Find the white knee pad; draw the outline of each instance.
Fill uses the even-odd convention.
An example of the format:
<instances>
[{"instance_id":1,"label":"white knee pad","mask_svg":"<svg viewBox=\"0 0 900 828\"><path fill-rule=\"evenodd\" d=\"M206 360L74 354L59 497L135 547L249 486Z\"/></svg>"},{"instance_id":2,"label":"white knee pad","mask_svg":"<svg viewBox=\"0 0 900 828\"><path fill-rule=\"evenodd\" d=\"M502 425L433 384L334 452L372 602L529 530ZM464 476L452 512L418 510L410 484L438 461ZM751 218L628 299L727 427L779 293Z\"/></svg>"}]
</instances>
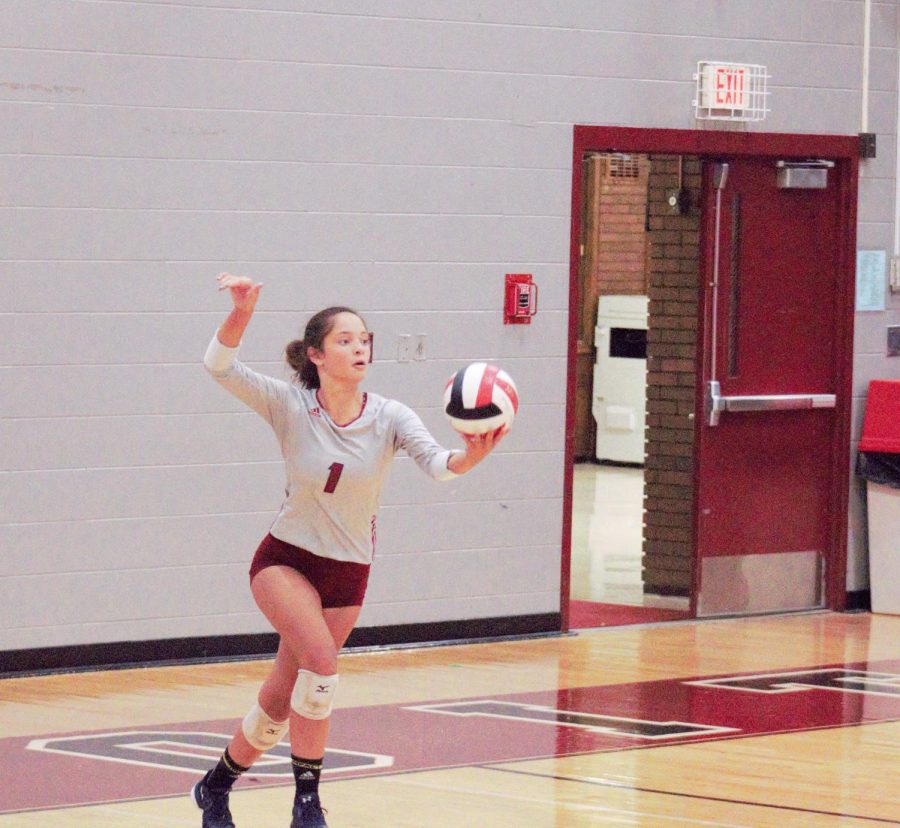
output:
<instances>
[{"instance_id":1,"label":"white knee pad","mask_svg":"<svg viewBox=\"0 0 900 828\"><path fill-rule=\"evenodd\" d=\"M289 721L277 722L267 715L257 702L242 721L242 731L248 743L257 750L264 751L268 750L280 742L289 728Z\"/></svg>"},{"instance_id":2,"label":"white knee pad","mask_svg":"<svg viewBox=\"0 0 900 828\"><path fill-rule=\"evenodd\" d=\"M309 719L318 720L326 719L331 713L336 688L338 681L338 675L325 676L300 668L291 699L291 707L299 715Z\"/></svg>"}]
</instances>

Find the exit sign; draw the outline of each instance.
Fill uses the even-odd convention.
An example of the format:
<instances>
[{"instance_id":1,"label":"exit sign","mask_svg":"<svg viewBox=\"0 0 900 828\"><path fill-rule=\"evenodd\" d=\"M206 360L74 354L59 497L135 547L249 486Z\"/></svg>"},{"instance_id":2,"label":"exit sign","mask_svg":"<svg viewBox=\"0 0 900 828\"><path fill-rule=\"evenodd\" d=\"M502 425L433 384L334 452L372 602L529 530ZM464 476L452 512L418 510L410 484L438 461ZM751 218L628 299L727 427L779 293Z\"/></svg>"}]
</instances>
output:
<instances>
[{"instance_id":1,"label":"exit sign","mask_svg":"<svg viewBox=\"0 0 900 828\"><path fill-rule=\"evenodd\" d=\"M768 77L764 66L713 61L700 61L695 79L697 83L697 96L694 102L697 117L703 119L736 120L751 121L762 120L768 110L766 106L766 81Z\"/></svg>"},{"instance_id":2,"label":"exit sign","mask_svg":"<svg viewBox=\"0 0 900 828\"><path fill-rule=\"evenodd\" d=\"M703 105L710 108L732 109L741 110L747 109L749 104L749 80L750 74L749 67L742 65L716 64L709 64L704 67L704 80L702 86Z\"/></svg>"}]
</instances>

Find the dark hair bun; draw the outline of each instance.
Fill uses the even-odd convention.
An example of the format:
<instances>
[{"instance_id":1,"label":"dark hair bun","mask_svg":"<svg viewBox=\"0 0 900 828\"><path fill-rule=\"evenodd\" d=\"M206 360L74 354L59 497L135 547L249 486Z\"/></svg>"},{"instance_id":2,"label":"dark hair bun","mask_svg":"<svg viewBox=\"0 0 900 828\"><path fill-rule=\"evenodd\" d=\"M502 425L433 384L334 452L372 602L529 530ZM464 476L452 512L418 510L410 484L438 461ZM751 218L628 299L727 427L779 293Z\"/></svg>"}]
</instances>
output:
<instances>
[{"instance_id":1,"label":"dark hair bun","mask_svg":"<svg viewBox=\"0 0 900 828\"><path fill-rule=\"evenodd\" d=\"M306 347L302 338L289 342L285 349L285 355L286 361L289 367L296 372L300 372L307 360Z\"/></svg>"}]
</instances>

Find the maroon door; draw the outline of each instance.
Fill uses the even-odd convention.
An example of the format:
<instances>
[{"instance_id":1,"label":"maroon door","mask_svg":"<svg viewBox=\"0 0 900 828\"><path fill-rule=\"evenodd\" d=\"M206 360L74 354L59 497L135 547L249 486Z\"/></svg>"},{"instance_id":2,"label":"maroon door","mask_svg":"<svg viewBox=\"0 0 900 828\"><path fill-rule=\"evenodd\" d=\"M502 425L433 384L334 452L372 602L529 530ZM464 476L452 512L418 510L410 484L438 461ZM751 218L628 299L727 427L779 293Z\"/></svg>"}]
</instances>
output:
<instances>
[{"instance_id":1,"label":"maroon door","mask_svg":"<svg viewBox=\"0 0 900 828\"><path fill-rule=\"evenodd\" d=\"M696 564L693 603L698 616L824 607L826 567L836 565L836 535L843 525L842 487L835 479L843 409L849 402L842 393L846 318L839 168L822 161L801 165L772 158L738 157L704 163L703 244L704 300L702 395L706 399L697 426Z\"/></svg>"}]
</instances>

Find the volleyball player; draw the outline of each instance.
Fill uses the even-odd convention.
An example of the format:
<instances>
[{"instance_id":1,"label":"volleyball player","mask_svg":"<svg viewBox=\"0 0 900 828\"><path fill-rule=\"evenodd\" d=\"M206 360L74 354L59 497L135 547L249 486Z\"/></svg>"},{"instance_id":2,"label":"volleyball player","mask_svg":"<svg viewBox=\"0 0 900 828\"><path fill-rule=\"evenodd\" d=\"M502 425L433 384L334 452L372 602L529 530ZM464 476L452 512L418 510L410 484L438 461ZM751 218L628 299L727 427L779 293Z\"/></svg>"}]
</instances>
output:
<instances>
[{"instance_id":1,"label":"volleyball player","mask_svg":"<svg viewBox=\"0 0 900 828\"><path fill-rule=\"evenodd\" d=\"M272 670L218 763L193 788L192 797L203 813L202 828L234 828L228 797L234 782L267 750L289 733L296 788L290 828L327 828L318 789L337 680L337 655L356 623L364 596L375 544L375 521L380 491L394 453L402 448L428 476L447 480L470 470L494 449L503 435L500 431L478 436L464 435L465 449L449 451L440 446L409 407L361 389L371 357L371 336L362 318L348 307L330 307L312 316L303 336L286 347L286 360L295 373L294 383L256 373L237 360L238 347L255 307L262 285L248 278L224 273L218 277L219 289L229 291L234 306L209 345L204 362L214 379L268 421L281 445L287 476L286 497L269 532L256 550L250 569L250 585L254 600L280 637Z\"/></svg>"}]
</instances>

